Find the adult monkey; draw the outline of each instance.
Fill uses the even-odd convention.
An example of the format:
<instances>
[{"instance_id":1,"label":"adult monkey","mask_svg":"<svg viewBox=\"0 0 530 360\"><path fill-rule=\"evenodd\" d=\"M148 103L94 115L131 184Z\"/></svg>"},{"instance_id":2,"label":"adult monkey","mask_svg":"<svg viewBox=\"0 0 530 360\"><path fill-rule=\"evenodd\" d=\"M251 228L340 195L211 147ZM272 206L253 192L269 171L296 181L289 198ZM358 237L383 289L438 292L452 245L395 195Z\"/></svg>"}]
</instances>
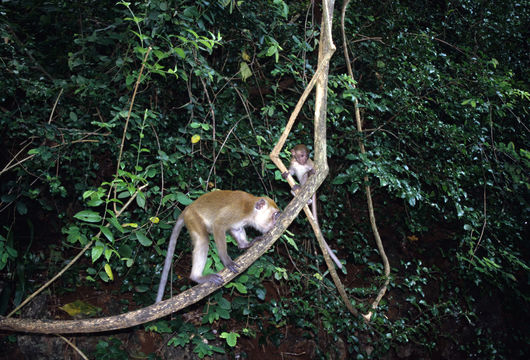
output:
<instances>
[{"instance_id":1,"label":"adult monkey","mask_svg":"<svg viewBox=\"0 0 530 360\"><path fill-rule=\"evenodd\" d=\"M192 266L190 279L198 283L209 282L220 286L224 281L219 274L202 275L207 259L209 244L208 234L213 234L219 257L224 265L234 273L239 271L237 264L231 259L227 252L226 235L227 230L236 239L239 248L244 249L250 247L254 242L248 242L245 230L245 226L252 226L263 234L271 230L274 226L280 214L278 207L274 201L267 197L257 197L242 191L217 190L201 196L185 208L179 217L172 231L157 295L156 303L162 300L175 248L176 241L184 224L189 231L193 244ZM253 241L259 240L260 236Z\"/></svg>"},{"instance_id":2,"label":"adult monkey","mask_svg":"<svg viewBox=\"0 0 530 360\"><path fill-rule=\"evenodd\" d=\"M297 144L291 151L291 157L289 169L281 175L285 180L289 174L296 177L301 185L305 184L309 176L315 174L314 164L309 155L309 151L306 145L302 144ZM312 213L316 223L319 227L317 213L316 193L314 193L307 205L312 205ZM342 265L325 240L324 239L324 244L328 253L339 269L342 269ZM293 195L296 195L296 191L301 187L299 185L295 185L292 191Z\"/></svg>"}]
</instances>

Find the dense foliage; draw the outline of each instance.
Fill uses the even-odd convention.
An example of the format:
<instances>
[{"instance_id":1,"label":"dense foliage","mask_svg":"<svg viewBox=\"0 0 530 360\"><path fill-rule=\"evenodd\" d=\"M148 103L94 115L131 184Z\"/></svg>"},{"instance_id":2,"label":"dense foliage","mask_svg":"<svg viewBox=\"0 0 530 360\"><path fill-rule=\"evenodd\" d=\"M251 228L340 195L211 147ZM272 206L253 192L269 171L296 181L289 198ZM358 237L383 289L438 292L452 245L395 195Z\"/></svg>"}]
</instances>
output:
<instances>
[{"instance_id":1,"label":"dense foliage","mask_svg":"<svg viewBox=\"0 0 530 360\"><path fill-rule=\"evenodd\" d=\"M190 345L200 358L215 352L246 353L242 340L256 338L259 344L281 346L288 328L315 344L313 357L322 358L344 347L348 357L365 358L529 358L529 268L528 221L530 217L529 62L527 50L530 10L527 2L425 1L350 2L345 23L358 88L354 88L346 73L339 20L341 3L336 3L334 40L338 49L331 62L328 104L328 150L331 177L318 192L323 233L349 269L341 275L356 306L364 312L377 290L383 272L368 223L362 179L367 172L374 190L377 220L393 266L390 290L370 326L350 315L340 300L302 217L277 243L276 250L259 259L246 273L207 300L202 324L192 325L180 316L144 326L149 331L174 334L167 346ZM321 5L295 1L170 1L126 2L6 1L0 5L0 133L0 266L2 286L0 314L5 314L56 272L84 246L95 239L83 261L61 279L61 292L80 285L97 287L114 279L135 308L152 303L172 223L182 208L199 195L213 188L238 189L271 196L283 207L290 199L289 189L267 156L316 68ZM312 143L312 103L310 99L297 122L288 144ZM360 156L353 106L356 97L360 101L365 130L362 135L368 151ZM189 267L189 243L185 234L178 245L182 253L176 273L186 278ZM98 344L98 354L123 353L117 340ZM115 211L133 197L135 202L118 216ZM189 285L181 278L173 281L176 289ZM209 268L222 268L214 253ZM202 340L225 339L214 346ZM141 70L143 76L136 92L135 86Z\"/></svg>"}]
</instances>

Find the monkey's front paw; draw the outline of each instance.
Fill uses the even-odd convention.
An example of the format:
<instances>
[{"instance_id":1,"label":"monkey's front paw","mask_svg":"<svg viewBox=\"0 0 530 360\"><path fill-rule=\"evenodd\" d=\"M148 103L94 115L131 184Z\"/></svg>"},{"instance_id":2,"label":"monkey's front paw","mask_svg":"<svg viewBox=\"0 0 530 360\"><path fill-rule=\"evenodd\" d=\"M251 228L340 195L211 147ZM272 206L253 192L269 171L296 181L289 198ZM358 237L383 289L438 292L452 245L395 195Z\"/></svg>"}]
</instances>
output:
<instances>
[{"instance_id":1,"label":"monkey's front paw","mask_svg":"<svg viewBox=\"0 0 530 360\"><path fill-rule=\"evenodd\" d=\"M225 265L225 266L234 273L238 273L239 272L239 268L237 264L234 262L232 261Z\"/></svg>"},{"instance_id":2,"label":"monkey's front paw","mask_svg":"<svg viewBox=\"0 0 530 360\"><path fill-rule=\"evenodd\" d=\"M260 236L255 237L251 244L252 245L257 242L262 241L264 237L264 235L260 235Z\"/></svg>"},{"instance_id":3,"label":"monkey's front paw","mask_svg":"<svg viewBox=\"0 0 530 360\"><path fill-rule=\"evenodd\" d=\"M245 244L241 245L238 244L239 249L247 249L251 247L253 243L253 241L249 242Z\"/></svg>"},{"instance_id":4,"label":"monkey's front paw","mask_svg":"<svg viewBox=\"0 0 530 360\"><path fill-rule=\"evenodd\" d=\"M224 282L223 278L220 275L216 274L211 274L204 276L196 280L195 281L199 283L210 283L217 286L222 285Z\"/></svg>"},{"instance_id":5,"label":"monkey's front paw","mask_svg":"<svg viewBox=\"0 0 530 360\"><path fill-rule=\"evenodd\" d=\"M285 179L288 177L289 172L285 172L281 174L282 178Z\"/></svg>"}]
</instances>

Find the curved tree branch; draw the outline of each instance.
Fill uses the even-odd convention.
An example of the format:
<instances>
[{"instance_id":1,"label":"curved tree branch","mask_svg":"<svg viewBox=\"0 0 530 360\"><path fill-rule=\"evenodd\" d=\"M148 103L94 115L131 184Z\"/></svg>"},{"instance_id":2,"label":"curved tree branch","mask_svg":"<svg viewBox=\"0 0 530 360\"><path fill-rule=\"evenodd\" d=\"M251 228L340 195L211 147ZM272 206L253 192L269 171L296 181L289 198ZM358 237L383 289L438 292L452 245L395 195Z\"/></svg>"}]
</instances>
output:
<instances>
[{"instance_id":1,"label":"curved tree branch","mask_svg":"<svg viewBox=\"0 0 530 360\"><path fill-rule=\"evenodd\" d=\"M222 286L213 286L207 283L195 286L169 299L138 310L113 316L94 319L70 320L62 321L12 318L0 317L0 330L4 330L33 333L55 334L76 333L89 333L116 330L134 326L158 319L182 309L202 299ZM296 217L304 204L307 204L308 198L304 200L298 197L286 207L275 228L264 236L262 240L256 243L236 260L241 272L247 268L268 250ZM226 284L238 275L225 268L220 274Z\"/></svg>"},{"instance_id":2,"label":"curved tree branch","mask_svg":"<svg viewBox=\"0 0 530 360\"><path fill-rule=\"evenodd\" d=\"M369 184L369 180L367 175L364 176L365 189L370 222L376 243L383 262L384 268L385 281L378 294L371 306L372 310L367 314L363 315L366 321L370 320L374 310L376 309L380 301L386 292L390 278L390 265L383 246L381 238L379 234L376 222L371 192L371 188ZM345 0L343 4L341 15L341 26L345 59L349 75L353 81L354 78L349 57L344 24L345 13L350 0ZM355 115L357 126L357 130L359 134L359 140L358 140L361 153L365 154L366 152L364 144L362 140L362 122L357 99L356 97L354 100Z\"/></svg>"}]
</instances>

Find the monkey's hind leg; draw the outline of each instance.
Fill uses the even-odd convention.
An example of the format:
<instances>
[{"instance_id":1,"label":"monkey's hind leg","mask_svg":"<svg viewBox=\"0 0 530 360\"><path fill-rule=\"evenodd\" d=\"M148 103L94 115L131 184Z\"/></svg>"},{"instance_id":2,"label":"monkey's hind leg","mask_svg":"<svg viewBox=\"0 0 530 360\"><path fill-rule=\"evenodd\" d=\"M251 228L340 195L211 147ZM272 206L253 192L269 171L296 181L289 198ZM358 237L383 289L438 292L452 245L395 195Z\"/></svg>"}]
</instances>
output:
<instances>
[{"instance_id":1,"label":"monkey's hind leg","mask_svg":"<svg viewBox=\"0 0 530 360\"><path fill-rule=\"evenodd\" d=\"M201 235L197 233L190 233L193 243L192 268L191 270L190 279L200 284L210 282L216 285L220 285L224 282L222 277L217 274L202 275L207 259L209 246L209 242L207 234Z\"/></svg>"}]
</instances>

